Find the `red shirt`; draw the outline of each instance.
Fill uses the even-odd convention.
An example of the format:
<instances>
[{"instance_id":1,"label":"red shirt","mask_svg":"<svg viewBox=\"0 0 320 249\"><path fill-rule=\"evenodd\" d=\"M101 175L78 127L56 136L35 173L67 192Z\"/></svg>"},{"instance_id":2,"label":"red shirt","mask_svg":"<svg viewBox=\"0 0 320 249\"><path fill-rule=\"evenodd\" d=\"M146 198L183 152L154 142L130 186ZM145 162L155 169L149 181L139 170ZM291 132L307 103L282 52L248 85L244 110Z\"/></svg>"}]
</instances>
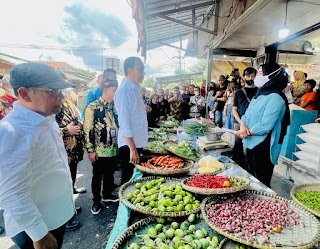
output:
<instances>
[{"instance_id":1,"label":"red shirt","mask_svg":"<svg viewBox=\"0 0 320 249\"><path fill-rule=\"evenodd\" d=\"M204 98L206 94L206 88L205 87L201 87L200 92L200 93Z\"/></svg>"}]
</instances>

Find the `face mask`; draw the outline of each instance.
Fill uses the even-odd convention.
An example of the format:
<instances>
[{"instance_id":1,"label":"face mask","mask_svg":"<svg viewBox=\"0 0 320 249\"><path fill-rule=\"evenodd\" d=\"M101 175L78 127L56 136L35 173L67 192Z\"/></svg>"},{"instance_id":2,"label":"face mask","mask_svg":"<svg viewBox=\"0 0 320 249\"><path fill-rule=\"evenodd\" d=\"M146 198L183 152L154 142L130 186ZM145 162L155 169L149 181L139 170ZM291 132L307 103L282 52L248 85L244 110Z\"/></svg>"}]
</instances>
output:
<instances>
[{"instance_id":1,"label":"face mask","mask_svg":"<svg viewBox=\"0 0 320 249\"><path fill-rule=\"evenodd\" d=\"M195 92L193 93L197 96L199 96L199 92Z\"/></svg>"},{"instance_id":2,"label":"face mask","mask_svg":"<svg viewBox=\"0 0 320 249\"><path fill-rule=\"evenodd\" d=\"M210 91L215 89L213 88L215 87L210 87L209 89Z\"/></svg>"},{"instance_id":3,"label":"face mask","mask_svg":"<svg viewBox=\"0 0 320 249\"><path fill-rule=\"evenodd\" d=\"M251 85L254 84L254 80L245 80L245 81L247 85Z\"/></svg>"},{"instance_id":4,"label":"face mask","mask_svg":"<svg viewBox=\"0 0 320 249\"><path fill-rule=\"evenodd\" d=\"M184 90L180 90L181 95L185 93L185 91Z\"/></svg>"},{"instance_id":5,"label":"face mask","mask_svg":"<svg viewBox=\"0 0 320 249\"><path fill-rule=\"evenodd\" d=\"M278 69L270 74L269 75L261 76L256 76L256 79L255 77L254 82L255 86L257 86L259 88L263 87L266 83L270 81L272 79L269 79L269 76L274 74L276 72L281 70L281 68Z\"/></svg>"}]
</instances>

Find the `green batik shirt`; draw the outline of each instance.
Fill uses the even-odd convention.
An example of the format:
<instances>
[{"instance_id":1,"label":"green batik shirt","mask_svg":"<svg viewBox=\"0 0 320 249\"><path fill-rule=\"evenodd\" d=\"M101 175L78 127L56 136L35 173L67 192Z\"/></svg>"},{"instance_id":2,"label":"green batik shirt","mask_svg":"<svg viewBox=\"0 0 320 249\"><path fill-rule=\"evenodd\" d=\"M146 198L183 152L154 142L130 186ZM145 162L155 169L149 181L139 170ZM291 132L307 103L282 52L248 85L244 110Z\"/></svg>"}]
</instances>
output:
<instances>
[{"instance_id":1,"label":"green batik shirt","mask_svg":"<svg viewBox=\"0 0 320 249\"><path fill-rule=\"evenodd\" d=\"M83 130L85 135L85 146L89 153L97 152L98 157L112 157L117 156L119 152L117 140L118 130L118 116L115 109L114 102L109 103L105 101L101 96L99 99L93 102L88 105L85 111L85 117Z\"/></svg>"}]
</instances>

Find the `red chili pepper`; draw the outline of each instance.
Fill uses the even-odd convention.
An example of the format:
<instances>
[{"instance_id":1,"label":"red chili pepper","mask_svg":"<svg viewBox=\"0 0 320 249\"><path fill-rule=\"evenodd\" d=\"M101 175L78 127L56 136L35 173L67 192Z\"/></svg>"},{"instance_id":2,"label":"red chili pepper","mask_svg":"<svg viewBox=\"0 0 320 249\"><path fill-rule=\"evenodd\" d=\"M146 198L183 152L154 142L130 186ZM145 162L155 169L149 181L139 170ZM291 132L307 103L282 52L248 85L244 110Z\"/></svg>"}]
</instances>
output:
<instances>
[{"instance_id":1,"label":"red chili pepper","mask_svg":"<svg viewBox=\"0 0 320 249\"><path fill-rule=\"evenodd\" d=\"M188 180L186 184L189 186L201 188L225 188L224 184L224 181L228 181L231 180L227 178L222 176L204 175L205 176L195 175L190 179Z\"/></svg>"}]
</instances>

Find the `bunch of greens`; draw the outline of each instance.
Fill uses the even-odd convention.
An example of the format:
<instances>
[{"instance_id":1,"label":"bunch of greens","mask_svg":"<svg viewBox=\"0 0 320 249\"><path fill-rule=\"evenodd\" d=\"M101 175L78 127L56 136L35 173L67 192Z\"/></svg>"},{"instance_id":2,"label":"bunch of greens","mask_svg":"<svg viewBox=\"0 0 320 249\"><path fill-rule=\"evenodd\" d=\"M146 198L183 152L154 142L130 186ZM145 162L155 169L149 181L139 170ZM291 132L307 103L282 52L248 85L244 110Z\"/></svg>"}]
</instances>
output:
<instances>
[{"instance_id":1,"label":"bunch of greens","mask_svg":"<svg viewBox=\"0 0 320 249\"><path fill-rule=\"evenodd\" d=\"M158 141L157 140L153 141L149 142L149 144L144 148L150 149L148 150L160 151L164 151L166 150L164 146L162 141Z\"/></svg>"},{"instance_id":2,"label":"bunch of greens","mask_svg":"<svg viewBox=\"0 0 320 249\"><path fill-rule=\"evenodd\" d=\"M193 124L187 125L184 127L186 131L187 134L198 136L204 136L204 132L208 130L208 127L204 125L196 123L197 124Z\"/></svg>"},{"instance_id":3,"label":"bunch of greens","mask_svg":"<svg viewBox=\"0 0 320 249\"><path fill-rule=\"evenodd\" d=\"M167 140L169 140L169 136L165 133L160 130L161 131L154 130L153 131L149 131L148 135L150 139L151 138L159 138Z\"/></svg>"},{"instance_id":4,"label":"bunch of greens","mask_svg":"<svg viewBox=\"0 0 320 249\"><path fill-rule=\"evenodd\" d=\"M199 160L200 158L200 157L196 150L185 140L184 140L180 142L179 142L177 146L175 145L171 145L169 149L173 151L179 155L181 155L195 160Z\"/></svg>"},{"instance_id":5,"label":"bunch of greens","mask_svg":"<svg viewBox=\"0 0 320 249\"><path fill-rule=\"evenodd\" d=\"M172 222L171 224L165 225L165 219L160 217L157 221L158 224L149 228L146 234L142 235L141 239L138 243L134 243L130 244L129 249L149 249L153 248L162 249L176 249L180 248L187 249L213 249L217 248L219 244L219 240L217 236L210 237L206 228L201 228L196 225L192 224L195 220L196 216L192 213L188 218L188 219L180 224L177 222ZM169 218L166 219L169 221Z\"/></svg>"},{"instance_id":6,"label":"bunch of greens","mask_svg":"<svg viewBox=\"0 0 320 249\"><path fill-rule=\"evenodd\" d=\"M296 197L300 202L308 207L317 211L320 212L320 193L316 191L301 191L296 194Z\"/></svg>"},{"instance_id":7,"label":"bunch of greens","mask_svg":"<svg viewBox=\"0 0 320 249\"><path fill-rule=\"evenodd\" d=\"M179 121L175 119L171 116L169 116L166 121L159 121L157 124L157 125L167 127L178 127L179 125Z\"/></svg>"}]
</instances>

